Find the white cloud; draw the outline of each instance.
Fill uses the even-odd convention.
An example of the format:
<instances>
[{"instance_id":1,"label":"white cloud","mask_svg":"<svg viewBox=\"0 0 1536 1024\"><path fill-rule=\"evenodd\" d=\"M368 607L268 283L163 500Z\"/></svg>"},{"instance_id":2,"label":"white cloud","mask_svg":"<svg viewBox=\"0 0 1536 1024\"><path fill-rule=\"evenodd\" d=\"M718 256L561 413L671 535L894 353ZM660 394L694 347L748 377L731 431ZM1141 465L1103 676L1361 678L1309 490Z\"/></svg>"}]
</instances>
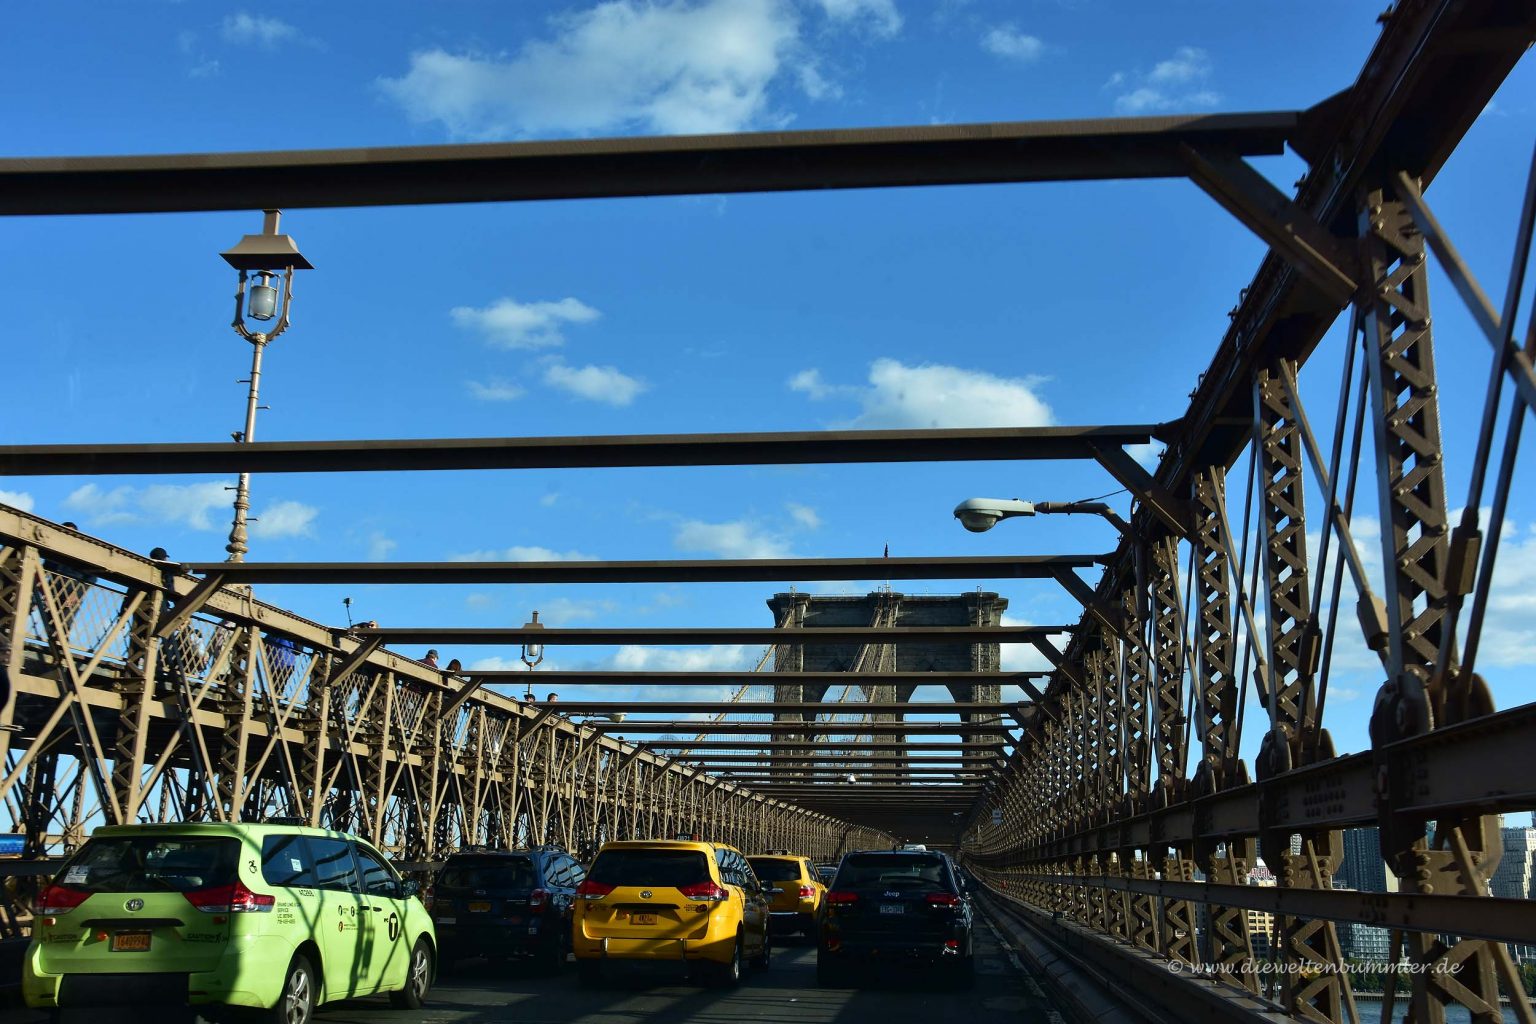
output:
<instances>
[{"instance_id":1,"label":"white cloud","mask_svg":"<svg viewBox=\"0 0 1536 1024\"><path fill-rule=\"evenodd\" d=\"M797 75L799 87L806 96L813 100L834 99L841 98L843 91L840 85L824 76L818 66L813 63L807 63L798 70ZM723 202L723 197L717 197Z\"/></svg>"},{"instance_id":2,"label":"white cloud","mask_svg":"<svg viewBox=\"0 0 1536 1024\"><path fill-rule=\"evenodd\" d=\"M572 297L551 301L520 303L510 297L504 297L483 308L461 306L450 309L450 317L458 327L479 331L491 345L508 349L536 349L563 345L565 340L562 330L563 325L588 323L601 317L599 311Z\"/></svg>"},{"instance_id":3,"label":"white cloud","mask_svg":"<svg viewBox=\"0 0 1536 1024\"><path fill-rule=\"evenodd\" d=\"M498 378L494 378L488 382L468 381L467 386L472 397L484 401L513 401L526 394L526 390L518 384Z\"/></svg>"},{"instance_id":4,"label":"white cloud","mask_svg":"<svg viewBox=\"0 0 1536 1024\"><path fill-rule=\"evenodd\" d=\"M1024 643L1000 643L1000 670L1008 672L1033 671L1049 671L1054 667L1049 659L1032 644ZM1000 618L1000 625L1010 627L1022 627L1036 624L1025 619L1005 614ZM1069 640L1069 634L1054 634L1050 639L1059 650L1064 650Z\"/></svg>"},{"instance_id":5,"label":"white cloud","mask_svg":"<svg viewBox=\"0 0 1536 1024\"><path fill-rule=\"evenodd\" d=\"M398 547L397 542L380 531L375 531L370 534L368 545L369 559L373 561L384 561Z\"/></svg>"},{"instance_id":6,"label":"white cloud","mask_svg":"<svg viewBox=\"0 0 1536 1024\"><path fill-rule=\"evenodd\" d=\"M249 530L252 537L263 539L271 539L300 536L313 536L312 524L318 513L318 509L296 501L284 501L267 507L252 517Z\"/></svg>"},{"instance_id":7,"label":"white cloud","mask_svg":"<svg viewBox=\"0 0 1536 1024\"><path fill-rule=\"evenodd\" d=\"M761 653L757 648L741 645L725 645L702 648L669 649L626 645L618 648L605 666L618 671L726 671L752 667Z\"/></svg>"},{"instance_id":8,"label":"white cloud","mask_svg":"<svg viewBox=\"0 0 1536 1024\"><path fill-rule=\"evenodd\" d=\"M560 497L559 492L550 492L540 496L538 502L541 507L552 507L559 501Z\"/></svg>"},{"instance_id":9,"label":"white cloud","mask_svg":"<svg viewBox=\"0 0 1536 1024\"><path fill-rule=\"evenodd\" d=\"M248 44L272 50L285 41L297 41L300 37L296 28L276 18L255 16L242 12L224 17L221 34L226 42L244 45Z\"/></svg>"},{"instance_id":10,"label":"white cloud","mask_svg":"<svg viewBox=\"0 0 1536 1024\"><path fill-rule=\"evenodd\" d=\"M502 671L510 669L523 669L527 666L517 658L511 658L500 656L491 656L470 661L465 667L470 671Z\"/></svg>"},{"instance_id":11,"label":"white cloud","mask_svg":"<svg viewBox=\"0 0 1536 1024\"><path fill-rule=\"evenodd\" d=\"M1044 381L1039 377L1008 378L946 365L908 366L887 357L871 363L867 386L830 388L821 382L818 370L805 371L790 380L790 389L805 392L814 398L839 393L855 396L863 408L859 416L835 426L861 428L1020 427L1050 425L1054 415L1035 389Z\"/></svg>"},{"instance_id":12,"label":"white cloud","mask_svg":"<svg viewBox=\"0 0 1536 1024\"><path fill-rule=\"evenodd\" d=\"M577 622L594 620L605 614L610 614L618 607L612 600L598 599L580 601L567 598L539 599L538 606L542 621L551 626L558 626Z\"/></svg>"},{"instance_id":13,"label":"white cloud","mask_svg":"<svg viewBox=\"0 0 1536 1024\"><path fill-rule=\"evenodd\" d=\"M177 34L177 46L181 53L193 61L187 72L191 78L203 78L217 76L220 70L220 62L216 59L210 58L201 51L199 36L196 32L184 30Z\"/></svg>"},{"instance_id":14,"label":"white cloud","mask_svg":"<svg viewBox=\"0 0 1536 1024\"><path fill-rule=\"evenodd\" d=\"M142 489L124 485L105 492L94 483L79 487L66 498L64 504L92 524L137 523L179 524L195 530L212 530L232 519L232 486L218 480L184 485L153 485ZM215 509L225 513L216 521L212 515Z\"/></svg>"},{"instance_id":15,"label":"white cloud","mask_svg":"<svg viewBox=\"0 0 1536 1024\"><path fill-rule=\"evenodd\" d=\"M468 595L465 599L465 605L470 608L479 610L491 607L495 604L495 598L493 595L484 593L475 593Z\"/></svg>"},{"instance_id":16,"label":"white cloud","mask_svg":"<svg viewBox=\"0 0 1536 1024\"><path fill-rule=\"evenodd\" d=\"M1211 66L1209 56L1204 50L1193 47L1179 47L1174 58L1157 63L1148 78L1150 82L1160 85L1176 84L1181 85L1192 82L1203 81L1209 77Z\"/></svg>"},{"instance_id":17,"label":"white cloud","mask_svg":"<svg viewBox=\"0 0 1536 1024\"><path fill-rule=\"evenodd\" d=\"M647 132L670 133L730 132L771 121L768 88L798 47L796 8L780 0L610 0L550 19L554 37L529 41L513 56L449 52L439 48L414 53L404 76L379 80L380 88L416 122L440 122L452 135L475 137Z\"/></svg>"},{"instance_id":18,"label":"white cloud","mask_svg":"<svg viewBox=\"0 0 1536 1024\"><path fill-rule=\"evenodd\" d=\"M627 375L613 366L586 365L578 368L553 360L545 368L543 379L548 386L564 391L576 397L619 407L630 405L637 396L650 387L643 381Z\"/></svg>"},{"instance_id":19,"label":"white cloud","mask_svg":"<svg viewBox=\"0 0 1536 1024\"><path fill-rule=\"evenodd\" d=\"M791 390L801 392L814 400L822 400L845 389L837 388L829 385L823 380L819 369L812 368L798 372L787 381L787 385Z\"/></svg>"},{"instance_id":20,"label":"white cloud","mask_svg":"<svg viewBox=\"0 0 1536 1024\"><path fill-rule=\"evenodd\" d=\"M807 529L818 529L821 525L822 521L815 509L801 504L790 502L785 505L792 520L799 525Z\"/></svg>"},{"instance_id":21,"label":"white cloud","mask_svg":"<svg viewBox=\"0 0 1536 1024\"><path fill-rule=\"evenodd\" d=\"M1157 468L1163 449L1163 445L1156 441L1126 445L1125 450L1135 461L1151 472Z\"/></svg>"},{"instance_id":22,"label":"white cloud","mask_svg":"<svg viewBox=\"0 0 1536 1024\"><path fill-rule=\"evenodd\" d=\"M764 559L793 557L784 539L765 531L756 524L743 520L714 523L708 523L697 520L686 520L678 525L674 537L674 544L679 550L687 552L701 552L727 559Z\"/></svg>"},{"instance_id":23,"label":"white cloud","mask_svg":"<svg viewBox=\"0 0 1536 1024\"><path fill-rule=\"evenodd\" d=\"M903 19L892 0L815 0L830 20L837 22L855 24L865 27L876 35L885 38L890 38L898 34L903 24Z\"/></svg>"},{"instance_id":24,"label":"white cloud","mask_svg":"<svg viewBox=\"0 0 1536 1024\"><path fill-rule=\"evenodd\" d=\"M1038 59L1043 52L1045 46L1039 38L1019 31L1011 24L991 28L981 39L982 48L993 55L1025 63L1030 63Z\"/></svg>"},{"instance_id":25,"label":"white cloud","mask_svg":"<svg viewBox=\"0 0 1536 1024\"><path fill-rule=\"evenodd\" d=\"M1187 46L1178 48L1172 58L1158 62L1149 73L1133 72L1115 72L1104 87L1115 93L1115 108L1120 114L1139 115L1172 110L1187 110L1213 107L1221 101L1221 95L1208 86L1213 68L1209 55L1201 48Z\"/></svg>"},{"instance_id":26,"label":"white cloud","mask_svg":"<svg viewBox=\"0 0 1536 1024\"><path fill-rule=\"evenodd\" d=\"M596 560L595 556L576 551L560 552L537 546L521 546L515 545L504 549L485 549L449 556L450 561L484 562L489 561L547 562L556 561L589 561Z\"/></svg>"},{"instance_id":27,"label":"white cloud","mask_svg":"<svg viewBox=\"0 0 1536 1024\"><path fill-rule=\"evenodd\" d=\"M32 495L25 492L0 490L0 503L25 512L31 512L36 505Z\"/></svg>"}]
</instances>

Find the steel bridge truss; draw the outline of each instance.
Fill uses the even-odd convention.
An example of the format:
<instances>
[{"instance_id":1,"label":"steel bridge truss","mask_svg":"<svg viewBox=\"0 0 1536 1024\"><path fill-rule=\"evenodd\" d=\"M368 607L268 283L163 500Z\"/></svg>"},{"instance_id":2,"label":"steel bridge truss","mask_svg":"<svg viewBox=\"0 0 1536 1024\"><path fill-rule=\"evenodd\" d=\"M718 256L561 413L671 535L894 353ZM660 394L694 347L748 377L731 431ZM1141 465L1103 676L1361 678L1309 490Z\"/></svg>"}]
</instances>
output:
<instances>
[{"instance_id":1,"label":"steel bridge truss","mask_svg":"<svg viewBox=\"0 0 1536 1024\"><path fill-rule=\"evenodd\" d=\"M752 792L562 717L485 691L384 650L378 640L337 632L252 599L247 588L213 588L164 564L102 545L14 510L0 509L0 634L9 698L0 716L1 795L12 831L25 836L27 858L53 857L78 845L95 825L144 820L236 820L282 816L365 835L407 861L423 862L465 845L558 843L585 852L609 838L700 833L749 848L790 847L828 856L847 846L882 842L883 834Z\"/></svg>"}]
</instances>

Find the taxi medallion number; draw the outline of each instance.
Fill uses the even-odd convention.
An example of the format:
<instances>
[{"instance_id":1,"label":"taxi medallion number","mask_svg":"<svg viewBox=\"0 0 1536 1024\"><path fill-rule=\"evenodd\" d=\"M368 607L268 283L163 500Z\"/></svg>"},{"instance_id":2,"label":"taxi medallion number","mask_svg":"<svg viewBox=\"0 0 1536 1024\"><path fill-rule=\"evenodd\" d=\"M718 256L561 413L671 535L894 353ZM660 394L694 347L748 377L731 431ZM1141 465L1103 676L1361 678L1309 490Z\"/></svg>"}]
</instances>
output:
<instances>
[{"instance_id":1,"label":"taxi medallion number","mask_svg":"<svg viewBox=\"0 0 1536 1024\"><path fill-rule=\"evenodd\" d=\"M657 915L654 913L634 913L631 919L634 925L655 925L657 921Z\"/></svg>"},{"instance_id":2,"label":"taxi medallion number","mask_svg":"<svg viewBox=\"0 0 1536 1024\"><path fill-rule=\"evenodd\" d=\"M114 933L111 939L110 952L148 952L151 947L151 931L127 931Z\"/></svg>"},{"instance_id":3,"label":"taxi medallion number","mask_svg":"<svg viewBox=\"0 0 1536 1024\"><path fill-rule=\"evenodd\" d=\"M492 905L488 902L469 902L468 907L468 911L472 913L489 913Z\"/></svg>"}]
</instances>

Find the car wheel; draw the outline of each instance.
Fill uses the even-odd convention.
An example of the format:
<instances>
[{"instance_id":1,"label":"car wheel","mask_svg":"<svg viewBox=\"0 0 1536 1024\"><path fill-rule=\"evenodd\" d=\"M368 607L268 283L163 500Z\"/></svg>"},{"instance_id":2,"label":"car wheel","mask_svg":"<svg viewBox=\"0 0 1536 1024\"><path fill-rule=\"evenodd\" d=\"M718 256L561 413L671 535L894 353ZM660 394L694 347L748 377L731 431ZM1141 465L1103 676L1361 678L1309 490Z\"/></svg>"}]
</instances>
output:
<instances>
[{"instance_id":1,"label":"car wheel","mask_svg":"<svg viewBox=\"0 0 1536 1024\"><path fill-rule=\"evenodd\" d=\"M276 1005L261 1015L267 1020L279 1024L310 1024L316 1006L317 989L314 969L306 957L297 953L289 964Z\"/></svg>"},{"instance_id":2,"label":"car wheel","mask_svg":"<svg viewBox=\"0 0 1536 1024\"><path fill-rule=\"evenodd\" d=\"M413 948L408 965L407 976L403 988L391 994L391 1002L396 1008L416 1010L422 1007L432 982L432 956L429 941L424 937L418 939Z\"/></svg>"},{"instance_id":3,"label":"car wheel","mask_svg":"<svg viewBox=\"0 0 1536 1024\"><path fill-rule=\"evenodd\" d=\"M752 959L752 966L757 969L766 969L770 966L772 951L772 942L771 935L765 932L762 938L761 953Z\"/></svg>"},{"instance_id":4,"label":"car wheel","mask_svg":"<svg viewBox=\"0 0 1536 1024\"><path fill-rule=\"evenodd\" d=\"M604 975L602 961L594 959L577 959L577 976L578 984L583 988L600 988L604 981Z\"/></svg>"},{"instance_id":5,"label":"car wheel","mask_svg":"<svg viewBox=\"0 0 1536 1024\"><path fill-rule=\"evenodd\" d=\"M734 987L740 984L743 971L743 955L744 939L739 933L732 949L731 960L727 963L713 965L713 980L715 987L726 988Z\"/></svg>"}]
</instances>

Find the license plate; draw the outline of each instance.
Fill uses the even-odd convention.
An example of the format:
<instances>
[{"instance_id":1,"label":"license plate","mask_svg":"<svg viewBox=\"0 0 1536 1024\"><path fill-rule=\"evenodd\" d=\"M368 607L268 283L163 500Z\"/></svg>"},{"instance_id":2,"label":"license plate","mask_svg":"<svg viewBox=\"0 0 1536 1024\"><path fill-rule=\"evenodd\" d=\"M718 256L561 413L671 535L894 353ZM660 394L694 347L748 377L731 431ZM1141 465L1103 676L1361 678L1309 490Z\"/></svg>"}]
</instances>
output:
<instances>
[{"instance_id":1,"label":"license plate","mask_svg":"<svg viewBox=\"0 0 1536 1024\"><path fill-rule=\"evenodd\" d=\"M888 914L897 915L904 914L905 909L904 905L896 904L881 904L879 907L879 913L883 915Z\"/></svg>"},{"instance_id":2,"label":"license plate","mask_svg":"<svg viewBox=\"0 0 1536 1024\"><path fill-rule=\"evenodd\" d=\"M468 902L468 911L472 913L489 913L492 905L488 902Z\"/></svg>"},{"instance_id":3,"label":"license plate","mask_svg":"<svg viewBox=\"0 0 1536 1024\"><path fill-rule=\"evenodd\" d=\"M110 944L110 952L138 952L149 951L151 947L151 932L145 931L135 931L133 932L118 932L113 934Z\"/></svg>"},{"instance_id":4,"label":"license plate","mask_svg":"<svg viewBox=\"0 0 1536 1024\"><path fill-rule=\"evenodd\" d=\"M654 913L634 913L631 919L633 924L640 925L656 925L658 916Z\"/></svg>"}]
</instances>

